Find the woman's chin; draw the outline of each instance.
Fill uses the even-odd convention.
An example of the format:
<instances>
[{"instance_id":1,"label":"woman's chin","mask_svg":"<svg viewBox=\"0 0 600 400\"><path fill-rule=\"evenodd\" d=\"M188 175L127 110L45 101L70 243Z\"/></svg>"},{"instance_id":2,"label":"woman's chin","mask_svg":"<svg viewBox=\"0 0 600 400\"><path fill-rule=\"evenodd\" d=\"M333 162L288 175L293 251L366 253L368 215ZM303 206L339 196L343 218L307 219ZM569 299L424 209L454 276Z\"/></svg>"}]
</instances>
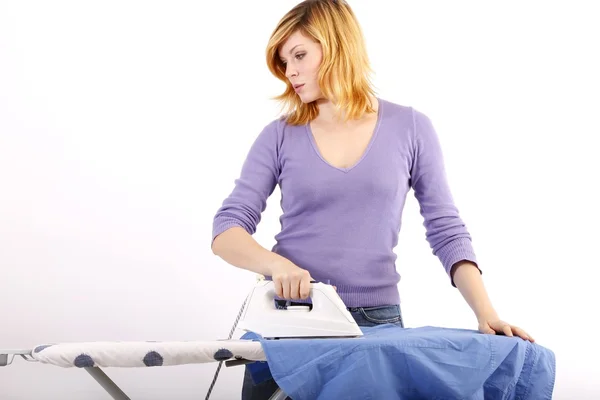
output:
<instances>
[{"instance_id":1,"label":"woman's chin","mask_svg":"<svg viewBox=\"0 0 600 400\"><path fill-rule=\"evenodd\" d=\"M298 95L301 101L306 104L315 102L316 101L320 99L320 96L316 95L307 94L303 93L299 93Z\"/></svg>"}]
</instances>

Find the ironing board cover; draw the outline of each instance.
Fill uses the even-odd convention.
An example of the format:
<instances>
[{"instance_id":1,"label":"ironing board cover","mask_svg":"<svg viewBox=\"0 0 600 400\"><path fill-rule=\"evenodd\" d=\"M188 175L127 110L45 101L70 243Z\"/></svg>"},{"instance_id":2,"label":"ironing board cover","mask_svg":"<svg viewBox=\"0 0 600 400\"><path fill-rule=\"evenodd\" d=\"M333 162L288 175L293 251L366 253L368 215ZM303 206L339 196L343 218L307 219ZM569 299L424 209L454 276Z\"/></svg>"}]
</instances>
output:
<instances>
[{"instance_id":1,"label":"ironing board cover","mask_svg":"<svg viewBox=\"0 0 600 400\"><path fill-rule=\"evenodd\" d=\"M374 327L363 327L364 336L360 338L265 340L251 332L241 338L260 341L268 361L253 365L267 364L271 375L286 394L295 400L346 398L367 400L372 399L503 399L538 400L551 399L555 380L555 356L553 352L537 344L514 337L482 334L476 331L433 327L403 328L393 325L382 325Z\"/></svg>"},{"instance_id":2,"label":"ironing board cover","mask_svg":"<svg viewBox=\"0 0 600 400\"><path fill-rule=\"evenodd\" d=\"M43 363L51 364L62 367L141 367L164 366L222 361L241 358L249 360L264 361L265 356L260 343L247 340L218 340L216 341L194 341L160 342L145 341L101 342L89 342L54 344L48 344L35 347L31 354L33 358Z\"/></svg>"}]
</instances>

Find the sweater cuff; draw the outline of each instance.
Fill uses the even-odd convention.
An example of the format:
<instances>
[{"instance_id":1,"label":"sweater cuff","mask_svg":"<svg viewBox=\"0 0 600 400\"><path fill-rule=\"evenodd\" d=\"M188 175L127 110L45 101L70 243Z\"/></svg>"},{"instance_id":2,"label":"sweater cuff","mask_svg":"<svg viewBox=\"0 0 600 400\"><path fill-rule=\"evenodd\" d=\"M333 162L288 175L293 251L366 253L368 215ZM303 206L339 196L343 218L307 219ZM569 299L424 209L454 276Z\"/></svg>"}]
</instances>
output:
<instances>
[{"instance_id":1,"label":"sweater cuff","mask_svg":"<svg viewBox=\"0 0 600 400\"><path fill-rule=\"evenodd\" d=\"M217 236L228 229L234 227L241 227L247 231L249 230L237 219L235 218L221 218L213 224L211 246Z\"/></svg>"},{"instance_id":2,"label":"sweater cuff","mask_svg":"<svg viewBox=\"0 0 600 400\"><path fill-rule=\"evenodd\" d=\"M470 238L462 237L449 242L437 251L437 256L441 262L447 274L451 279L451 270L453 265L460 261L466 260L473 262L482 275L482 272L478 265L478 263L472 245ZM456 286L452 278L451 281L451 285L456 288Z\"/></svg>"}]
</instances>

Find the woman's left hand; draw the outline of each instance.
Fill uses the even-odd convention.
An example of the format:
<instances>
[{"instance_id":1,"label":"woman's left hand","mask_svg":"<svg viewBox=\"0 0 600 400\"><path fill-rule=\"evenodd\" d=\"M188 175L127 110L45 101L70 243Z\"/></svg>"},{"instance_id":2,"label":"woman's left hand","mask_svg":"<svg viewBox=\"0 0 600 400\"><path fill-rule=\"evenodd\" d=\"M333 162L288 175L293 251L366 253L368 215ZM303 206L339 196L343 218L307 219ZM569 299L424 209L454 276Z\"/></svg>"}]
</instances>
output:
<instances>
[{"instance_id":1,"label":"woman's left hand","mask_svg":"<svg viewBox=\"0 0 600 400\"><path fill-rule=\"evenodd\" d=\"M512 337L517 336L525 340L529 340L531 342L535 342L534 338L522 329L516 326L507 323L499 319L496 318L480 319L479 322L479 331L486 334L501 334Z\"/></svg>"}]
</instances>

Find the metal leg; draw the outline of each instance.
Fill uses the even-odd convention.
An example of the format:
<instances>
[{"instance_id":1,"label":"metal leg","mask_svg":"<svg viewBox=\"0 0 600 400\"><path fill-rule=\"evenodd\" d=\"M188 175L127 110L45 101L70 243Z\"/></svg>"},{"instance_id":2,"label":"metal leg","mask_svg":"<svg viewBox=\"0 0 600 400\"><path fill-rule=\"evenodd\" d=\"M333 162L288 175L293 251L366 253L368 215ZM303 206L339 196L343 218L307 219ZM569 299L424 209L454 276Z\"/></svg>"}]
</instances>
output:
<instances>
[{"instance_id":1,"label":"metal leg","mask_svg":"<svg viewBox=\"0 0 600 400\"><path fill-rule=\"evenodd\" d=\"M86 367L85 369L115 400L130 400L130 398L98 367Z\"/></svg>"},{"instance_id":2,"label":"metal leg","mask_svg":"<svg viewBox=\"0 0 600 400\"><path fill-rule=\"evenodd\" d=\"M279 387L270 398L269 400L283 400L287 399L287 396Z\"/></svg>"},{"instance_id":3,"label":"metal leg","mask_svg":"<svg viewBox=\"0 0 600 400\"><path fill-rule=\"evenodd\" d=\"M20 349L9 349L11 350L0 349L0 367L10 365L13 361L15 356L19 356L27 361L31 361L35 362L38 360L33 359L31 355L32 351L31 349L22 350Z\"/></svg>"}]
</instances>

